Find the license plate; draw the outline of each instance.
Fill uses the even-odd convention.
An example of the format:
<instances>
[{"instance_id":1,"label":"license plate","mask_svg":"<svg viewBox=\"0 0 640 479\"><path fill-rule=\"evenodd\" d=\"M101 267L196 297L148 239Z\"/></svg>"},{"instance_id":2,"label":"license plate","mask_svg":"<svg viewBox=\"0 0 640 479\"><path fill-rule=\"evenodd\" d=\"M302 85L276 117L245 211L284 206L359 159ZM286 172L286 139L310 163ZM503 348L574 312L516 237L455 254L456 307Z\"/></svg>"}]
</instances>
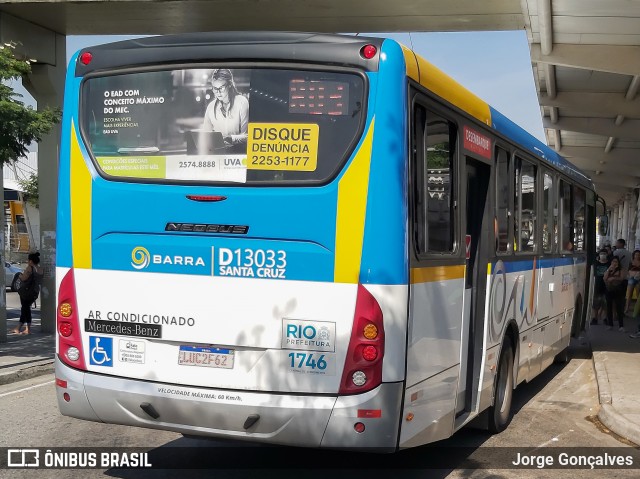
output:
<instances>
[{"instance_id":1,"label":"license plate","mask_svg":"<svg viewBox=\"0 0 640 479\"><path fill-rule=\"evenodd\" d=\"M234 365L235 350L218 348L194 346L180 346L178 360L178 364L182 365L206 367L232 369Z\"/></svg>"}]
</instances>

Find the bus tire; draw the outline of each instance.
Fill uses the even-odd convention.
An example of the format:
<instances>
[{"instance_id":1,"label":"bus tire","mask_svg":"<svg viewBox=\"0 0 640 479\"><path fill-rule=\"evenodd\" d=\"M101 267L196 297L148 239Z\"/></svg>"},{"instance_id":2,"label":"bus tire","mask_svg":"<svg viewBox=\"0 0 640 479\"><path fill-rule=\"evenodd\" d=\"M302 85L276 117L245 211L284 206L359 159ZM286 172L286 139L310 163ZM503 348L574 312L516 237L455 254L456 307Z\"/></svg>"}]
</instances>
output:
<instances>
[{"instance_id":1,"label":"bus tire","mask_svg":"<svg viewBox=\"0 0 640 479\"><path fill-rule=\"evenodd\" d=\"M559 353L555 356L554 361L556 363L565 364L569 362L570 360L570 353L568 345L566 348L565 348Z\"/></svg>"},{"instance_id":2,"label":"bus tire","mask_svg":"<svg viewBox=\"0 0 640 479\"><path fill-rule=\"evenodd\" d=\"M512 345L510 340L506 337L506 341L503 346L499 361L498 370L496 377L494 391L494 405L489 408L488 413L488 430L492 433L499 433L506 429L512 418L512 413L511 408L514 390L513 385L513 381L514 355Z\"/></svg>"},{"instance_id":3,"label":"bus tire","mask_svg":"<svg viewBox=\"0 0 640 479\"><path fill-rule=\"evenodd\" d=\"M585 330L585 325L582 316L582 300L580 296L577 296L574 308L574 312L572 320L571 337L578 337L581 331Z\"/></svg>"}]
</instances>

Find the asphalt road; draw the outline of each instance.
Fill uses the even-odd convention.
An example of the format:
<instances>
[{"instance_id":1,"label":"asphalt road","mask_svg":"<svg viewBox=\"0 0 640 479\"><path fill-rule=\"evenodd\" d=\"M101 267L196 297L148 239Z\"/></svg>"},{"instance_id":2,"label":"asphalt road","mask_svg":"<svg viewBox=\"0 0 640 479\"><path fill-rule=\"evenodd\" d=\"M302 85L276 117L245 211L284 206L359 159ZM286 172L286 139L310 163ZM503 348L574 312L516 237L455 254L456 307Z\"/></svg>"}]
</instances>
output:
<instances>
[{"instance_id":1,"label":"asphalt road","mask_svg":"<svg viewBox=\"0 0 640 479\"><path fill-rule=\"evenodd\" d=\"M464 429L446 441L389 455L366 454L279 447L258 447L226 442L188 439L175 433L87 422L61 416L58 412L54 392L54 377L50 375L0 387L0 414L1 422L0 447L145 447L155 454L172 454L176 447L187 447L192 459L212 461L216 466L213 471L191 470L127 470L123 469L77 470L0 470L0 477L103 478L211 477L220 478L256 477L335 478L339 477L394 478L526 478L639 477L640 451L625 444L592 422L598 407L596 384L588 347L577 344L573 347L574 357L568 365L554 365L533 382L519 387L514 398L515 416L509 429L494 437L480 430ZM569 469L509 469L503 465L516 460L518 454L553 455L556 461L558 451L569 451L570 455L599 452L593 449L566 449L566 448L607 448L610 453L631 454L634 458L635 468L601 470ZM442 469L432 469L439 464Z\"/></svg>"}]
</instances>

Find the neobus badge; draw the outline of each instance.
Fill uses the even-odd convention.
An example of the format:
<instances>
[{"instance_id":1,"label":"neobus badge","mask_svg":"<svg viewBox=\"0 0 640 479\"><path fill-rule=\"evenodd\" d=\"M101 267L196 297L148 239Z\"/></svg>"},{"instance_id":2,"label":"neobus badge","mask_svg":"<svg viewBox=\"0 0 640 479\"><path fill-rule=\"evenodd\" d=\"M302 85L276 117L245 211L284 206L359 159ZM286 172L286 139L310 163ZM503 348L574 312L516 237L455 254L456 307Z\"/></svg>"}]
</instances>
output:
<instances>
[{"instance_id":1,"label":"neobus badge","mask_svg":"<svg viewBox=\"0 0 640 479\"><path fill-rule=\"evenodd\" d=\"M335 352L335 323L331 322L324 322L284 319L283 322L283 330L282 349L293 349L311 351L324 351Z\"/></svg>"}]
</instances>

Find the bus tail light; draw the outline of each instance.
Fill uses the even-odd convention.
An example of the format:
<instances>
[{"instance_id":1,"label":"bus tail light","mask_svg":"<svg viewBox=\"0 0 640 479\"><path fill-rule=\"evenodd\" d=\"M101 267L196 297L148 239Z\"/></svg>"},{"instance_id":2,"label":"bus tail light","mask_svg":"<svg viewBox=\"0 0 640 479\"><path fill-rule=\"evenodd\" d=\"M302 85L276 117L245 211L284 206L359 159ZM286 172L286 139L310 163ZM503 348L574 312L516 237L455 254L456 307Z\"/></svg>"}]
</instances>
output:
<instances>
[{"instance_id":1,"label":"bus tail light","mask_svg":"<svg viewBox=\"0 0 640 479\"><path fill-rule=\"evenodd\" d=\"M360 51L361 56L365 59L371 59L375 56L377 52L377 48L376 46L371 44L366 44L368 45L363 46Z\"/></svg>"},{"instance_id":2,"label":"bus tail light","mask_svg":"<svg viewBox=\"0 0 640 479\"><path fill-rule=\"evenodd\" d=\"M88 65L92 60L93 59L93 55L89 52L83 52L80 56L79 58L80 62L84 65Z\"/></svg>"},{"instance_id":3,"label":"bus tail light","mask_svg":"<svg viewBox=\"0 0 640 479\"><path fill-rule=\"evenodd\" d=\"M58 296L57 319L58 343L59 347L58 352L60 360L67 365L77 369L86 370L85 362L82 350L82 346L81 331L79 322L73 269L70 269L61 282Z\"/></svg>"},{"instance_id":4,"label":"bus tail light","mask_svg":"<svg viewBox=\"0 0 640 479\"><path fill-rule=\"evenodd\" d=\"M355 311L352 332L346 358L340 386L339 394L353 394L365 392L375 388L382 382L382 364L384 353L384 334L382 310L373 295L363 286L359 283L357 294Z\"/></svg>"}]
</instances>

